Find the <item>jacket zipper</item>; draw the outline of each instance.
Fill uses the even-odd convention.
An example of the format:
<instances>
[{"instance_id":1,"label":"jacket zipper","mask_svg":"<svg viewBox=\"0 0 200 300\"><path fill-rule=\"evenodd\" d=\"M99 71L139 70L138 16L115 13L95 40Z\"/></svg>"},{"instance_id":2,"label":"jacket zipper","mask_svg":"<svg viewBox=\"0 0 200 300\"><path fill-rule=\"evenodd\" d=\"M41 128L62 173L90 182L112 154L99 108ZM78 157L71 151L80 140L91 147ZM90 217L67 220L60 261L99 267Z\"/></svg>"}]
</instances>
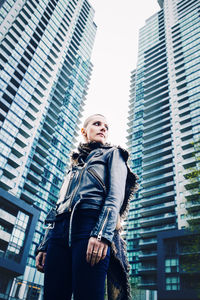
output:
<instances>
[{"instance_id":1,"label":"jacket zipper","mask_svg":"<svg viewBox=\"0 0 200 300\"><path fill-rule=\"evenodd\" d=\"M71 197L71 199L68 210L70 211L68 212L71 212L69 228L69 248L71 245L71 240L72 226L72 222L74 213L76 206L80 203L81 199L80 198L74 206L72 210L71 209L72 202L77 191L79 187L82 176L85 169L88 164L92 159L94 157L90 157L92 158L88 160L83 167L80 173L78 184Z\"/></svg>"},{"instance_id":2,"label":"jacket zipper","mask_svg":"<svg viewBox=\"0 0 200 300\"><path fill-rule=\"evenodd\" d=\"M72 180L75 175L75 172L72 172L71 176L70 174L70 177L67 189L65 196L65 199L67 197L69 190L71 186Z\"/></svg>"},{"instance_id":3,"label":"jacket zipper","mask_svg":"<svg viewBox=\"0 0 200 300\"><path fill-rule=\"evenodd\" d=\"M72 194L68 210L70 211L68 212L71 212L71 208L72 202L77 191L79 187L83 172L86 166L86 164L82 169L80 173L79 180L77 185L73 192L73 194Z\"/></svg>"},{"instance_id":4,"label":"jacket zipper","mask_svg":"<svg viewBox=\"0 0 200 300\"><path fill-rule=\"evenodd\" d=\"M101 241L101 239L103 231L104 228L108 218L110 210L112 209L110 207L109 209L108 207L107 212L105 219L99 232L97 236L97 240L100 241Z\"/></svg>"},{"instance_id":5,"label":"jacket zipper","mask_svg":"<svg viewBox=\"0 0 200 300\"><path fill-rule=\"evenodd\" d=\"M106 187L103 182L99 176L96 172L95 170L94 172L94 170L90 168L89 170L88 168L88 171L99 183L103 188L103 189L106 195Z\"/></svg>"},{"instance_id":6,"label":"jacket zipper","mask_svg":"<svg viewBox=\"0 0 200 300\"><path fill-rule=\"evenodd\" d=\"M74 206L71 213L69 225L69 242L68 243L70 248L71 246L71 241L72 227L72 222L75 209L78 204L81 200L82 199L79 199Z\"/></svg>"}]
</instances>

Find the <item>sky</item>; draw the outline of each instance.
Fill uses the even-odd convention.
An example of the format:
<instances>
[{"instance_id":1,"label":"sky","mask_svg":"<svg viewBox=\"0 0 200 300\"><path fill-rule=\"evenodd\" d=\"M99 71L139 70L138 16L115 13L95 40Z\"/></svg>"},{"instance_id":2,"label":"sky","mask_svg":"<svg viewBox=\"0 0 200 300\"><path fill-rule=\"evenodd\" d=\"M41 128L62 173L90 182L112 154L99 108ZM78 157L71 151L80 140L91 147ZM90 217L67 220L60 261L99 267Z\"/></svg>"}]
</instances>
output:
<instances>
[{"instance_id":1,"label":"sky","mask_svg":"<svg viewBox=\"0 0 200 300\"><path fill-rule=\"evenodd\" d=\"M137 65L138 41L139 29L145 25L145 20L160 10L157 0L89 0L89 2L95 10L95 14L94 21L97 26L97 31L91 60L94 66L93 69L88 93L83 115L82 121L91 114L98 113L103 114L106 118L109 124L109 142L115 145L120 145L126 148L126 143L128 115L128 107L130 84L130 77L131 71L135 69Z\"/></svg>"}]
</instances>

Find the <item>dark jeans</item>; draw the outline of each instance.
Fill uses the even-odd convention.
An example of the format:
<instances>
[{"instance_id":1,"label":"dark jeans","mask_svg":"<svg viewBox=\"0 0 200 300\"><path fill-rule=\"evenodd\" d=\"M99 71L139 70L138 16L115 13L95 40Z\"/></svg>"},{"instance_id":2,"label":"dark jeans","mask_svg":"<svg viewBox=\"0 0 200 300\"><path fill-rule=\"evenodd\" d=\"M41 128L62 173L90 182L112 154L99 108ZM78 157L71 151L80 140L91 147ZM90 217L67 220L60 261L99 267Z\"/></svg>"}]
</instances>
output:
<instances>
[{"instance_id":1,"label":"dark jeans","mask_svg":"<svg viewBox=\"0 0 200 300\"><path fill-rule=\"evenodd\" d=\"M69 216L66 216L64 219L57 222L51 234L51 238L49 242L45 264L44 298L44 300L70 300L73 292L74 300L104 300L104 288L106 275L109 263L110 249L108 251L106 258L94 266L93 267L88 263L86 261L86 252L90 233L96 222L97 218L96 211L90 210L85 211L81 210L74 215L72 231L72 246L68 247Z\"/></svg>"}]
</instances>

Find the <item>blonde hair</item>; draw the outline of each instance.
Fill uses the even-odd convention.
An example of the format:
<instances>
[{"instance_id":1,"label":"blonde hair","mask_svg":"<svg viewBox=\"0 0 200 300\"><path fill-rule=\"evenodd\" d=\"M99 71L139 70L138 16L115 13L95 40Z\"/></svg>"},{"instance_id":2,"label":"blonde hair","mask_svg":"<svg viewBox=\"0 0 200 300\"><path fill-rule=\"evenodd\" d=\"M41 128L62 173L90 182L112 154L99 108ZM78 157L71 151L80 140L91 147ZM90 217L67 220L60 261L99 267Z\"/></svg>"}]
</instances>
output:
<instances>
[{"instance_id":1,"label":"blonde hair","mask_svg":"<svg viewBox=\"0 0 200 300\"><path fill-rule=\"evenodd\" d=\"M87 127L89 122L90 122L91 118L93 118L95 116L100 116L105 118L105 116L101 114L94 114L92 115L91 115L87 118L86 119L83 124L83 128L86 128Z\"/></svg>"}]
</instances>

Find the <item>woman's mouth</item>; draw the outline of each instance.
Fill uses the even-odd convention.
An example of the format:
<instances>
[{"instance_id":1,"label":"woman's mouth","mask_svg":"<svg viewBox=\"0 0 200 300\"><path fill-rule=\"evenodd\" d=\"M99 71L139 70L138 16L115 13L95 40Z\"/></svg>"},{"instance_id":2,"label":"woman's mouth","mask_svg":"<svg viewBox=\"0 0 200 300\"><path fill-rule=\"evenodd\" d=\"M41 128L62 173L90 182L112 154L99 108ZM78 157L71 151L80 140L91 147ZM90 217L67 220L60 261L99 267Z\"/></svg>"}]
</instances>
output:
<instances>
[{"instance_id":1,"label":"woman's mouth","mask_svg":"<svg viewBox=\"0 0 200 300\"><path fill-rule=\"evenodd\" d=\"M98 133L97 135L102 136L100 137L105 137L103 133Z\"/></svg>"}]
</instances>

